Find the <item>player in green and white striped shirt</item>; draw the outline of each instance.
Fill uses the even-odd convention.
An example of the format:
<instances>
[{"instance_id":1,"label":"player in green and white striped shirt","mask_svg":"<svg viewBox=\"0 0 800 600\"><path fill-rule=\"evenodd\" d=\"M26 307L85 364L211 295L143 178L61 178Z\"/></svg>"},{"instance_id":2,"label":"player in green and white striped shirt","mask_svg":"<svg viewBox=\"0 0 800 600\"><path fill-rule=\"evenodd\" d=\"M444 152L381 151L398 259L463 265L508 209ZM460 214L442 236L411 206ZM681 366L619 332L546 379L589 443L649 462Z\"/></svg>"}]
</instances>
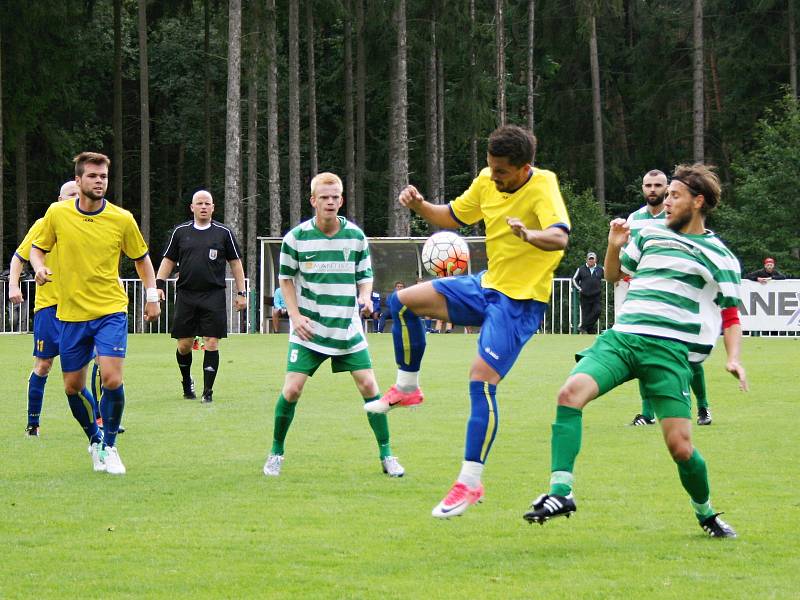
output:
<instances>
[{"instance_id":1,"label":"player in green and white striped shirt","mask_svg":"<svg viewBox=\"0 0 800 600\"><path fill-rule=\"evenodd\" d=\"M337 214L343 202L341 178L332 173L320 173L311 181L311 203L315 210L315 217L298 225L285 235L281 248L279 279L290 321L289 348L286 377L275 410L273 446L264 468L265 476L279 476L283 461L285 439L305 384L323 362L330 358L333 372L349 371L364 401L370 402L381 398L375 377L359 313L371 315L372 268L367 240L362 230ZM391 453L387 415L368 413L368 419L377 440L383 472L392 477L403 477L404 469Z\"/></svg>"},{"instance_id":2,"label":"player in green and white striped shirt","mask_svg":"<svg viewBox=\"0 0 800 600\"><path fill-rule=\"evenodd\" d=\"M665 227L666 214L663 203L666 195L668 182L666 174L656 168L644 174L642 182L642 190L646 204L628 216L626 223L630 230L631 239L636 240L644 227ZM706 389L704 370L701 362L692 362L691 390L694 394L697 402L697 425L710 425L712 421ZM655 413L651 402L644 393L640 383L641 412L635 415L630 424L634 426L649 425L655 424ZM626 276L614 285L615 299L615 318L617 318L627 294L630 277Z\"/></svg>"},{"instance_id":3,"label":"player in green and white striped shirt","mask_svg":"<svg viewBox=\"0 0 800 600\"><path fill-rule=\"evenodd\" d=\"M605 263L606 279L614 281L626 273L632 276L630 289L615 326L598 337L592 347L580 353L580 360L559 392L556 420L552 428L551 490L537 498L523 518L531 522L543 523L553 517L568 516L577 510L572 492L574 464L581 445L583 407L591 401L630 379L638 378L654 405L669 452L678 467L679 477L703 530L713 537L736 537L736 532L715 513L711 505L706 463L691 441L690 360L698 360L710 353L722 325L727 355L726 370L738 378L740 389L747 390L745 371L739 360L741 333L738 314L740 276L738 261L713 233L705 229L705 216L718 205L721 189L718 178L708 167L701 164L676 166L665 203L667 229L647 227L620 252L630 237L630 228L623 219L612 220Z\"/></svg>"}]
</instances>

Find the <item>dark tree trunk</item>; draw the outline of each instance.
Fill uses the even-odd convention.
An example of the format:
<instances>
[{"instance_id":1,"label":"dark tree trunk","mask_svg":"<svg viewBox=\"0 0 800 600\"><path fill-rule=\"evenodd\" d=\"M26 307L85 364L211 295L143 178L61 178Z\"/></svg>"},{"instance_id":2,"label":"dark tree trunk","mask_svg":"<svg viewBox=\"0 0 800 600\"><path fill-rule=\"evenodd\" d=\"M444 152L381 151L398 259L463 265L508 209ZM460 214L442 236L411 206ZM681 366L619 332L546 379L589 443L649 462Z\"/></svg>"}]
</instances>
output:
<instances>
[{"instance_id":1,"label":"dark tree trunk","mask_svg":"<svg viewBox=\"0 0 800 600\"><path fill-rule=\"evenodd\" d=\"M597 42L596 19L593 14L590 19L590 64L591 68L594 141L595 175L595 192L601 211L605 212L605 190L603 137L600 83L599 60Z\"/></svg>"},{"instance_id":2,"label":"dark tree trunk","mask_svg":"<svg viewBox=\"0 0 800 600\"><path fill-rule=\"evenodd\" d=\"M301 222L301 196L300 183L301 179L299 93L299 7L297 1L289 1L289 29L288 33L289 65L289 161L289 190L290 228L295 226Z\"/></svg>"},{"instance_id":3,"label":"dark tree trunk","mask_svg":"<svg viewBox=\"0 0 800 600\"><path fill-rule=\"evenodd\" d=\"M240 109L241 95L241 0L229 0L228 41L228 62L226 117L225 198L224 217L226 225L232 230L237 239L242 239L241 194L241 113Z\"/></svg>"},{"instance_id":4,"label":"dark tree trunk","mask_svg":"<svg viewBox=\"0 0 800 600\"><path fill-rule=\"evenodd\" d=\"M505 37L504 14L504 0L495 0L496 68L497 124L501 126L506 124L506 88L505 79L506 75L505 60Z\"/></svg>"},{"instance_id":5,"label":"dark tree trunk","mask_svg":"<svg viewBox=\"0 0 800 600\"><path fill-rule=\"evenodd\" d=\"M212 169L211 164L212 146L211 124L210 103L211 87L210 64L211 59L210 54L210 13L209 0L204 0L204 99L203 103L204 111L204 183L206 190L211 190L212 184L211 177Z\"/></svg>"},{"instance_id":6,"label":"dark tree trunk","mask_svg":"<svg viewBox=\"0 0 800 600\"><path fill-rule=\"evenodd\" d=\"M149 104L149 74L147 50L147 29L146 0L138 0L138 30L140 83L140 165L141 222L140 226L143 237L149 244L150 236L150 127Z\"/></svg>"},{"instance_id":7,"label":"dark tree trunk","mask_svg":"<svg viewBox=\"0 0 800 600\"><path fill-rule=\"evenodd\" d=\"M533 132L535 123L534 114L535 73L534 66L535 20L535 0L529 0L528 5L528 24L527 67L527 122L529 130Z\"/></svg>"},{"instance_id":8,"label":"dark tree trunk","mask_svg":"<svg viewBox=\"0 0 800 600\"><path fill-rule=\"evenodd\" d=\"M114 69L113 92L113 181L113 193L114 203L123 207L123 154L124 150L123 141L122 64L122 21L121 17L122 5L122 0L114 0L113 10L114 14Z\"/></svg>"},{"instance_id":9,"label":"dark tree trunk","mask_svg":"<svg viewBox=\"0 0 800 600\"><path fill-rule=\"evenodd\" d=\"M356 28L356 114L355 187L356 222L363 225L365 211L364 200L366 149L366 96L365 91L366 83L366 62L364 42L364 0L355 0Z\"/></svg>"},{"instance_id":10,"label":"dark tree trunk","mask_svg":"<svg viewBox=\"0 0 800 600\"><path fill-rule=\"evenodd\" d=\"M317 134L315 57L315 30L313 12L313 0L306 0L307 46L308 95L308 110L309 128L308 132L309 140L309 168L310 176L314 177L319 171L318 161ZM350 18L350 11L348 11L348 21Z\"/></svg>"},{"instance_id":11,"label":"dark tree trunk","mask_svg":"<svg viewBox=\"0 0 800 600\"><path fill-rule=\"evenodd\" d=\"M268 188L269 194L270 235L274 237L280 236L282 231L281 201L280 192L280 168L278 116L277 75L276 7L275 0L267 0L266 41L268 62L267 67L267 112L268 116L267 133L269 180Z\"/></svg>"},{"instance_id":12,"label":"dark tree trunk","mask_svg":"<svg viewBox=\"0 0 800 600\"><path fill-rule=\"evenodd\" d=\"M794 0L787 0L788 8L788 36L789 56L790 78L790 86L791 92L794 98L798 97L797 57L796 44L796 27L794 9Z\"/></svg>"},{"instance_id":13,"label":"dark tree trunk","mask_svg":"<svg viewBox=\"0 0 800 600\"><path fill-rule=\"evenodd\" d=\"M258 189L258 59L260 51L258 20L259 11L255 9L251 15L250 41L247 68L248 102L247 176L247 201L246 272L249 277L254 278L256 274L258 254L257 241Z\"/></svg>"},{"instance_id":14,"label":"dark tree trunk","mask_svg":"<svg viewBox=\"0 0 800 600\"><path fill-rule=\"evenodd\" d=\"M17 241L22 241L28 229L28 178L27 155L27 132L25 128L21 126L16 139L15 155L16 167L16 204L15 211L17 218Z\"/></svg>"},{"instance_id":15,"label":"dark tree trunk","mask_svg":"<svg viewBox=\"0 0 800 600\"><path fill-rule=\"evenodd\" d=\"M345 138L345 188L344 193L347 219L356 223L357 217L355 191L355 143L354 120L353 87L352 28L352 4L350 0L345 0L346 12L344 23L344 78Z\"/></svg>"},{"instance_id":16,"label":"dark tree trunk","mask_svg":"<svg viewBox=\"0 0 800 600\"><path fill-rule=\"evenodd\" d=\"M406 0L395 0L394 7L393 22L395 27L396 47L393 65L391 112L389 152L390 176L388 212L389 236L408 236L410 231L409 211L396 201L400 192L408 183L408 141L407 118L408 103L407 94L407 49Z\"/></svg>"},{"instance_id":17,"label":"dark tree trunk","mask_svg":"<svg viewBox=\"0 0 800 600\"><path fill-rule=\"evenodd\" d=\"M437 41L436 37L437 21L435 3L430 7L430 23L428 56L426 62L425 96L426 118L426 129L427 189L424 194L430 202L440 203L439 177L438 173L439 163L438 159L439 149L439 137L437 100L438 96L437 73Z\"/></svg>"},{"instance_id":18,"label":"dark tree trunk","mask_svg":"<svg viewBox=\"0 0 800 600\"><path fill-rule=\"evenodd\" d=\"M693 9L693 40L694 44L693 61L693 150L695 162L704 162L704 127L705 123L704 104L704 52L703 29L703 0L694 0Z\"/></svg>"}]
</instances>

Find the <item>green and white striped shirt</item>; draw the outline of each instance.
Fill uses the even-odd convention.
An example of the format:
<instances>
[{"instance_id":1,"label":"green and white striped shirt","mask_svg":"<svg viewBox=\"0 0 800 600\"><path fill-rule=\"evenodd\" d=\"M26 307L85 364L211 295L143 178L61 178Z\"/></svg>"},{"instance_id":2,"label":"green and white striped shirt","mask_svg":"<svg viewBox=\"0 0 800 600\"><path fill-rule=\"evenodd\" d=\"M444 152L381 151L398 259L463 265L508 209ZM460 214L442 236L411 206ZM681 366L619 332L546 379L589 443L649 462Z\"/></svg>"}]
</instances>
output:
<instances>
[{"instance_id":1,"label":"green and white striped shirt","mask_svg":"<svg viewBox=\"0 0 800 600\"><path fill-rule=\"evenodd\" d=\"M643 228L649 226L666 227L666 213L662 205L662 211L653 216L648 209L648 205L646 204L630 214L625 222L630 228L631 240L636 239Z\"/></svg>"},{"instance_id":2,"label":"green and white striped shirt","mask_svg":"<svg viewBox=\"0 0 800 600\"><path fill-rule=\"evenodd\" d=\"M327 355L342 355L359 351L367 347L357 304L357 285L371 281L373 276L367 239L361 229L339 215L340 229L335 235L328 237L316 227L316 218L305 221L287 233L283 239L280 257L279 279L293 279L296 287L300 312L314 322L314 338L309 341L303 340L290 331L290 341Z\"/></svg>"},{"instance_id":3,"label":"green and white striped shirt","mask_svg":"<svg viewBox=\"0 0 800 600\"><path fill-rule=\"evenodd\" d=\"M621 255L621 269L632 277L627 295L613 328L620 332L674 339L688 345L690 362L702 362L712 350L721 331L721 309L738 305L740 293L740 262L711 231L698 235L679 234L667 228L652 226L642 228L638 235L628 243Z\"/></svg>"}]
</instances>

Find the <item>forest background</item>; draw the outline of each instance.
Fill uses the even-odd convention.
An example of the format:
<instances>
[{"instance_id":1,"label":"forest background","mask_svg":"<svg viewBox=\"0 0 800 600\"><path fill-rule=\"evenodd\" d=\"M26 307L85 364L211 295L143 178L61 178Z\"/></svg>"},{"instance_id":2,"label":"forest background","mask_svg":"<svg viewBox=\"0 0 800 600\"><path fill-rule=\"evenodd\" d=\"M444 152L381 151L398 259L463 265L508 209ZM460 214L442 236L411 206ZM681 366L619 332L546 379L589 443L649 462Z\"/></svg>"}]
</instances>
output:
<instances>
[{"instance_id":1,"label":"forest background","mask_svg":"<svg viewBox=\"0 0 800 600\"><path fill-rule=\"evenodd\" d=\"M779 270L800 275L800 114L798 104L795 0L287 0L58 0L27 2L0 2L0 270L26 231L56 198L60 184L72 175L71 157L83 150L103 151L113 159L108 198L133 212L154 252L159 252L173 224L186 220L192 192L205 187L215 196L218 218L232 227L246 248L248 275L256 276L257 235L279 236L310 214L308 182L319 169L337 172L345 179L346 215L372 236L428 235L428 228L395 203L398 190L415 183L431 201L448 202L462 192L485 163L485 137L500 123L514 123L533 128L540 142L535 164L558 174L575 229L559 275L570 275L589 250L604 253L608 220L642 205L641 176L654 167L669 173L676 163L697 160L716 165L724 184L724 204L709 223L739 256L745 271L757 269L766 255L776 257Z\"/></svg>"}]
</instances>

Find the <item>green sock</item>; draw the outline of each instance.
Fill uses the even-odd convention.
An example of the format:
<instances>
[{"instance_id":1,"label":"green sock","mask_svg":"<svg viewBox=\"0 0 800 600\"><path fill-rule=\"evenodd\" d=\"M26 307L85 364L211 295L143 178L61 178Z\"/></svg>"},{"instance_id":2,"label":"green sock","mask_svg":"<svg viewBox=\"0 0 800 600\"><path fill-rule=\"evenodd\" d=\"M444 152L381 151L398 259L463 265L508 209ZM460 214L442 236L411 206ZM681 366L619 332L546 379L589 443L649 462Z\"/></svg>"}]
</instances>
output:
<instances>
[{"instance_id":1,"label":"green sock","mask_svg":"<svg viewBox=\"0 0 800 600\"><path fill-rule=\"evenodd\" d=\"M288 402L281 393L277 402L275 409L273 443L271 453L282 455L284 454L284 442L295 413L296 402L292 403Z\"/></svg>"},{"instance_id":2,"label":"green sock","mask_svg":"<svg viewBox=\"0 0 800 600\"><path fill-rule=\"evenodd\" d=\"M565 496L569 494L572 488L572 479L564 475L573 473L575 460L580 450L582 430L582 410L560 405L557 407L556 420L552 427L551 450L551 469L552 473L550 494Z\"/></svg>"},{"instance_id":3,"label":"green sock","mask_svg":"<svg viewBox=\"0 0 800 600\"><path fill-rule=\"evenodd\" d=\"M703 367L701 363L690 363L692 372L691 389L695 396L698 408L708 408L708 400L706 394L706 387Z\"/></svg>"},{"instance_id":4,"label":"green sock","mask_svg":"<svg viewBox=\"0 0 800 600\"><path fill-rule=\"evenodd\" d=\"M651 420L655 418L654 410L651 402L646 396L646 391L640 380L639 382L639 387L641 402L641 414L645 417Z\"/></svg>"},{"instance_id":5,"label":"green sock","mask_svg":"<svg viewBox=\"0 0 800 600\"><path fill-rule=\"evenodd\" d=\"M706 463L697 449L695 449L691 457L686 461L680 462L676 462L681 482L684 488L688 493L691 499L692 504L699 518L704 518L713 514L713 510L710 503L710 494Z\"/></svg>"},{"instance_id":6,"label":"green sock","mask_svg":"<svg viewBox=\"0 0 800 600\"><path fill-rule=\"evenodd\" d=\"M389 441L389 432L387 415L383 414L367 413L368 420L377 441L379 449L379 455L381 459L391 455L391 449ZM380 399L381 395L379 394L373 397L364 399L365 403Z\"/></svg>"}]
</instances>

